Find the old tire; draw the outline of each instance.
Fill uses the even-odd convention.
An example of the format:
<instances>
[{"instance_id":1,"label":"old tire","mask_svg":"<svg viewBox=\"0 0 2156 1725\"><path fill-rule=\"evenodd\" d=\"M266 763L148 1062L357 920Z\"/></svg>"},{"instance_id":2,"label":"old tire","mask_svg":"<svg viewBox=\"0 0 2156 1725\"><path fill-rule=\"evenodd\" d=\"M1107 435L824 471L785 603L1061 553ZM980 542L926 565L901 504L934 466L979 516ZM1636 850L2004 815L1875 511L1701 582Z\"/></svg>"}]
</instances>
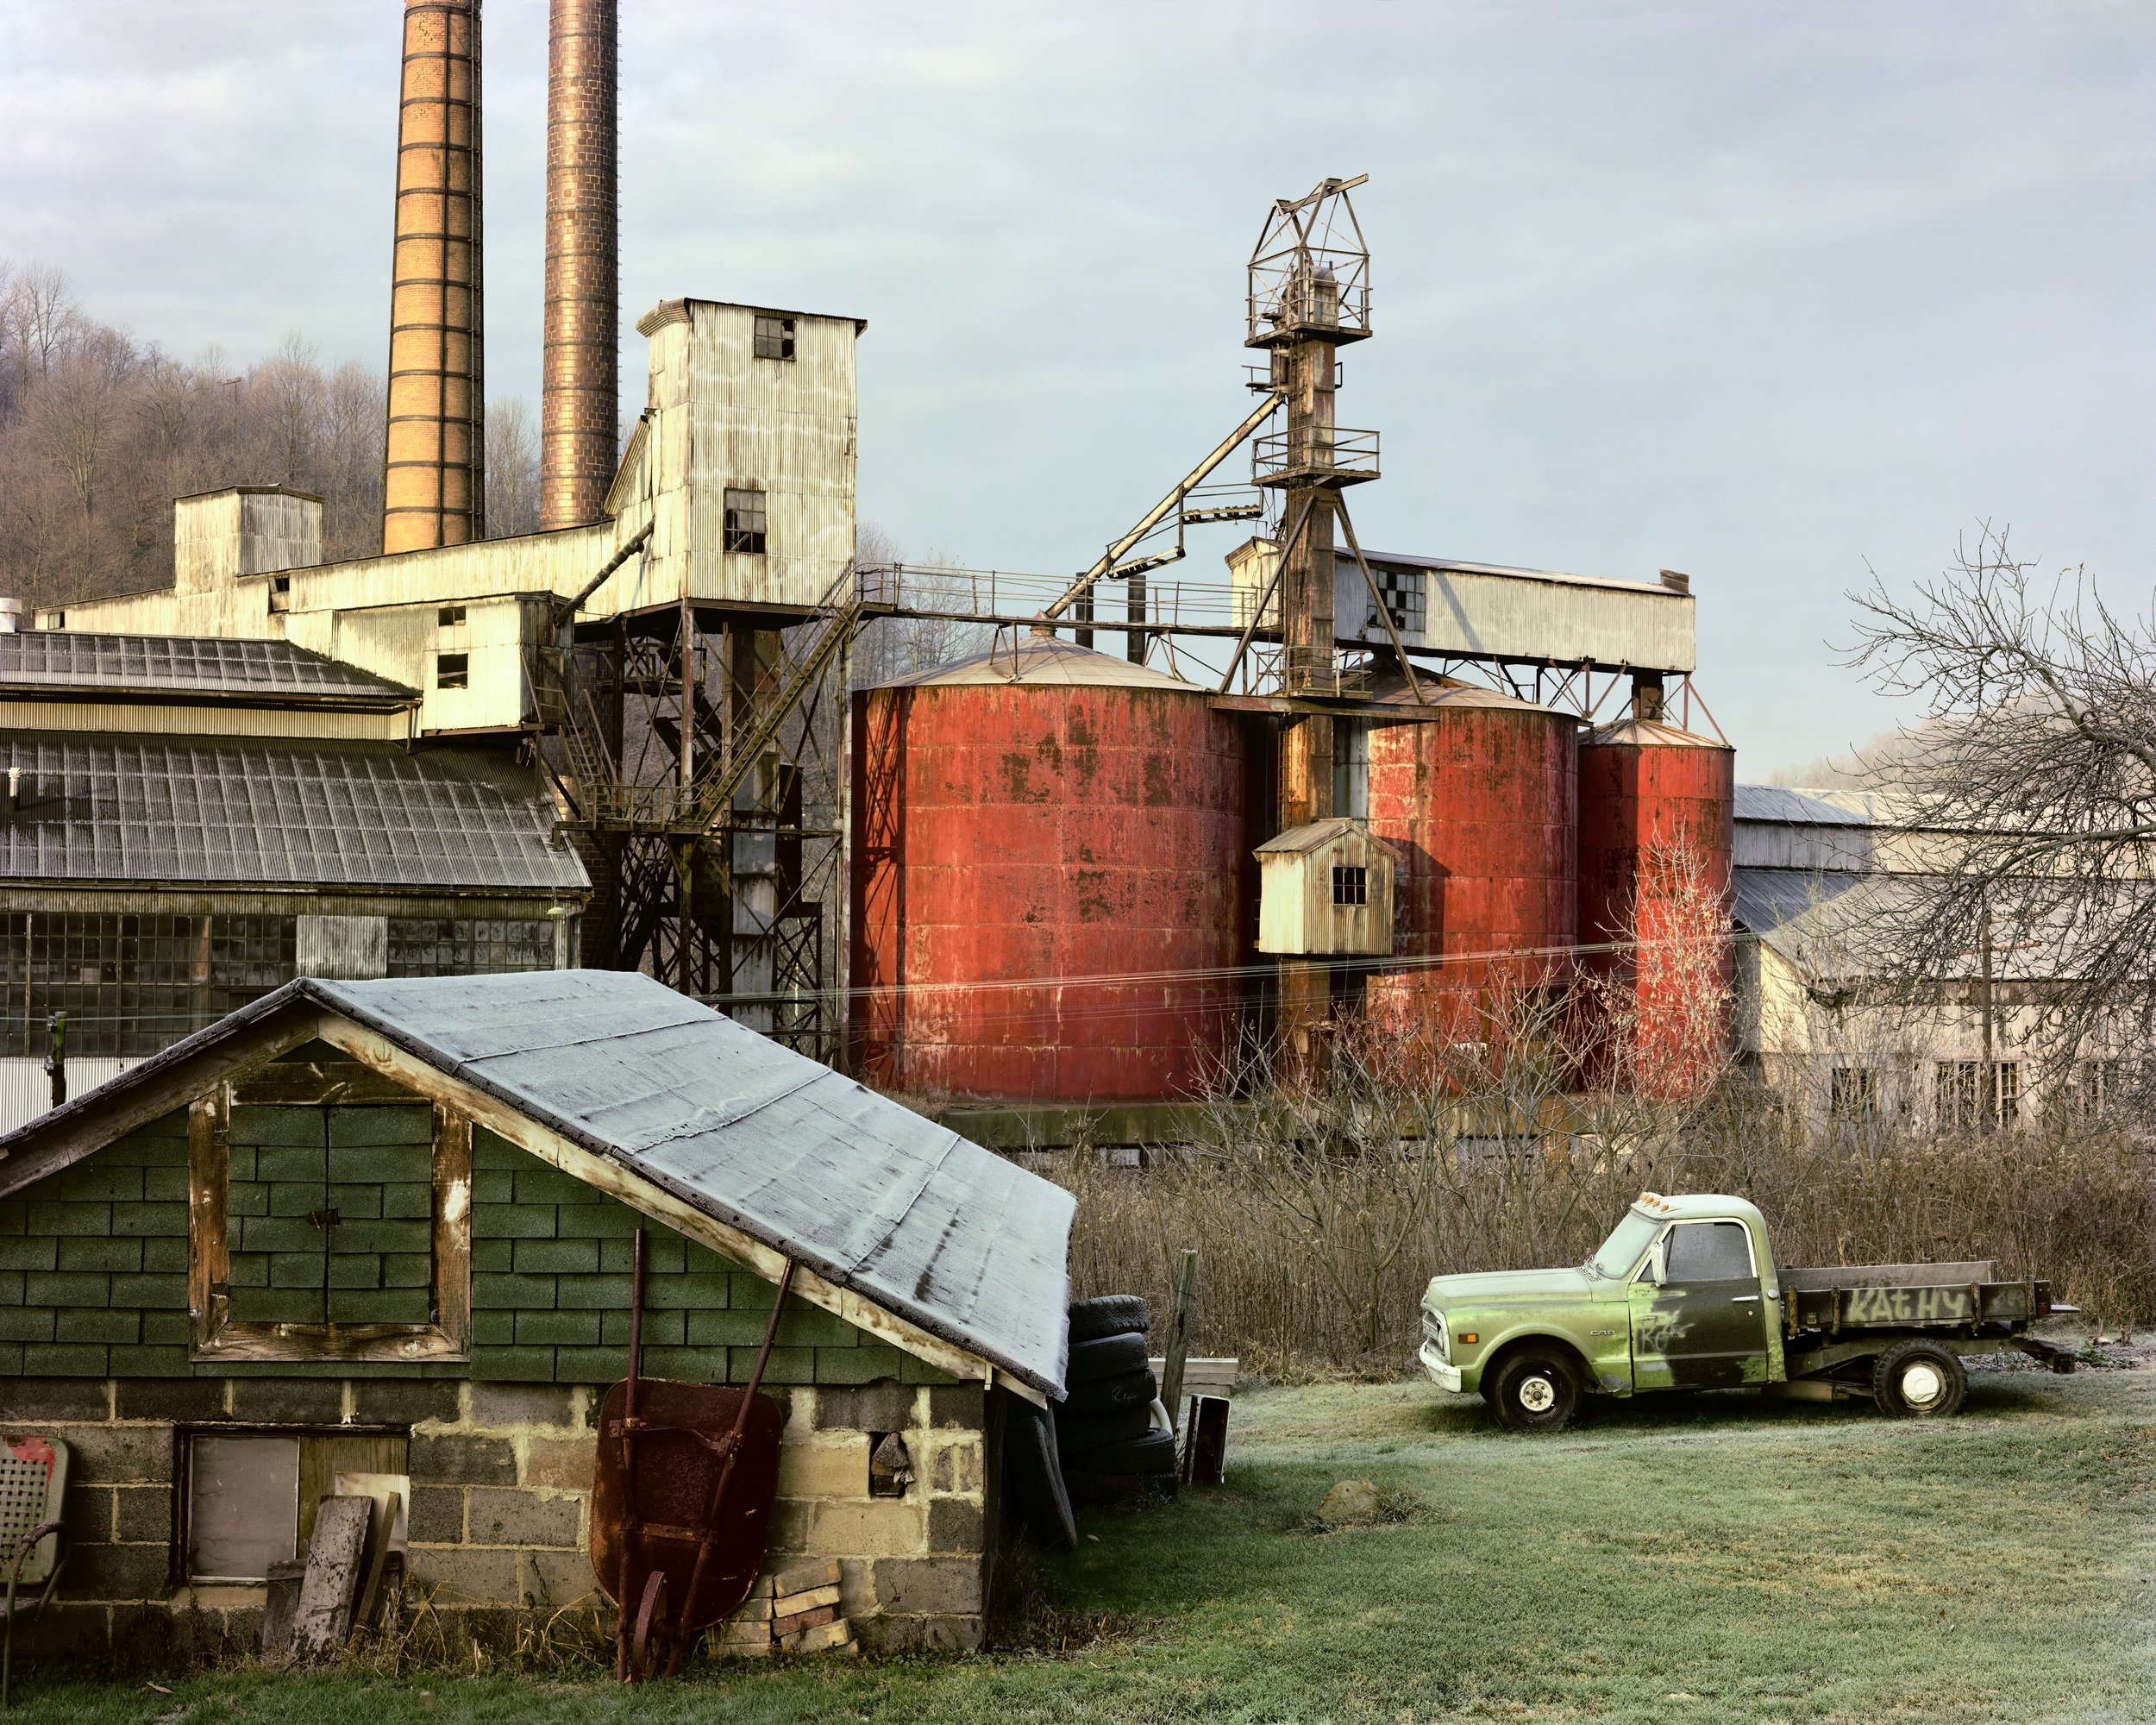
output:
<instances>
[{"instance_id":1,"label":"old tire","mask_svg":"<svg viewBox=\"0 0 2156 1725\"><path fill-rule=\"evenodd\" d=\"M1173 1500L1177 1494L1178 1480L1175 1471L1119 1473L1075 1469L1065 1476L1068 1490L1072 1502L1093 1505L1112 1505L1155 1497Z\"/></svg>"},{"instance_id":2,"label":"old tire","mask_svg":"<svg viewBox=\"0 0 2156 1725\"><path fill-rule=\"evenodd\" d=\"M1145 1334L1149 1327L1150 1314L1146 1300L1135 1295L1110 1295L1075 1301L1069 1308L1069 1336L1072 1344L1126 1333Z\"/></svg>"},{"instance_id":3,"label":"old tire","mask_svg":"<svg viewBox=\"0 0 2156 1725\"><path fill-rule=\"evenodd\" d=\"M1070 1342L1065 1380L1072 1388L1149 1368L1149 1355L1144 1334L1126 1333Z\"/></svg>"},{"instance_id":4,"label":"old tire","mask_svg":"<svg viewBox=\"0 0 2156 1725\"><path fill-rule=\"evenodd\" d=\"M1072 1549L1077 1543L1077 1530L1063 1477L1053 1422L1044 1411L1014 1395L1010 1400L1004 1440L1005 1484L1013 1511L1041 1544L1053 1549Z\"/></svg>"},{"instance_id":5,"label":"old tire","mask_svg":"<svg viewBox=\"0 0 2156 1725\"><path fill-rule=\"evenodd\" d=\"M1527 1346L1507 1356L1498 1367L1490 1404L1501 1423L1514 1432L1545 1432L1560 1430L1570 1422L1576 1413L1583 1394L1577 1367L1565 1352L1553 1347Z\"/></svg>"},{"instance_id":6,"label":"old tire","mask_svg":"<svg viewBox=\"0 0 2156 1725\"><path fill-rule=\"evenodd\" d=\"M1077 1457L1107 1446L1129 1442L1143 1436L1153 1427L1152 1411L1156 1403L1146 1406L1133 1406L1103 1414L1074 1416L1059 1414L1056 1422L1059 1452L1066 1458Z\"/></svg>"},{"instance_id":7,"label":"old tire","mask_svg":"<svg viewBox=\"0 0 2156 1725\"><path fill-rule=\"evenodd\" d=\"M1177 1471L1175 1442L1172 1433L1148 1431L1133 1439L1090 1452L1079 1458L1081 1471L1102 1474L1175 1474Z\"/></svg>"},{"instance_id":8,"label":"old tire","mask_svg":"<svg viewBox=\"0 0 2156 1725\"><path fill-rule=\"evenodd\" d=\"M1895 1417L1943 1417L1959 1411L1966 1392L1966 1372L1959 1357L1943 1346L1926 1340L1909 1340L1896 1344L1877 1358L1871 1376L1875 1397L1881 1410Z\"/></svg>"},{"instance_id":9,"label":"old tire","mask_svg":"<svg viewBox=\"0 0 2156 1725\"><path fill-rule=\"evenodd\" d=\"M1158 1383L1149 1366L1138 1370L1072 1386L1061 1411L1067 1421L1101 1416L1132 1408L1145 1408L1158 1396Z\"/></svg>"}]
</instances>

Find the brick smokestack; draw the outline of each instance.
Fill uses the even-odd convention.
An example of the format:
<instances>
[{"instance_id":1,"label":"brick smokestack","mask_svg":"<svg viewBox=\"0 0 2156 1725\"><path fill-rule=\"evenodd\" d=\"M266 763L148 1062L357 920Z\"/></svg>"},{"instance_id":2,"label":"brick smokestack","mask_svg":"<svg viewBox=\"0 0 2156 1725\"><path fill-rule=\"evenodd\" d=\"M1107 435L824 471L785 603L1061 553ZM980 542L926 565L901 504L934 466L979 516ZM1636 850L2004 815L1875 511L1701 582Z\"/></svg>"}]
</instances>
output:
<instances>
[{"instance_id":1,"label":"brick smokestack","mask_svg":"<svg viewBox=\"0 0 2156 1725\"><path fill-rule=\"evenodd\" d=\"M385 476L384 551L391 553L477 540L484 531L484 425L479 0L405 0Z\"/></svg>"},{"instance_id":2,"label":"brick smokestack","mask_svg":"<svg viewBox=\"0 0 2156 1725\"><path fill-rule=\"evenodd\" d=\"M599 519L616 467L617 398L617 24L616 0L550 0L544 335L541 421L540 525L561 528Z\"/></svg>"}]
</instances>

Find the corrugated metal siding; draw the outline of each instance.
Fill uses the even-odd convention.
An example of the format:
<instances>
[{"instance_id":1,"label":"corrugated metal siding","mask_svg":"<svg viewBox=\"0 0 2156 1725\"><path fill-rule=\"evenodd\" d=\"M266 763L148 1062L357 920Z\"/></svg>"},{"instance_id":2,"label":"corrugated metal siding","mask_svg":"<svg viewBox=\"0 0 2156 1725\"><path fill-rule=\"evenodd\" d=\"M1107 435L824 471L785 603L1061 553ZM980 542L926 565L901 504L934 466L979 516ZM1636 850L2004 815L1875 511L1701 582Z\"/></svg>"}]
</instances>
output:
<instances>
[{"instance_id":1,"label":"corrugated metal siding","mask_svg":"<svg viewBox=\"0 0 2156 1725\"><path fill-rule=\"evenodd\" d=\"M45 1114L50 1108L50 1079L41 1057L0 1057L0 1137L12 1132ZM140 1063L139 1058L90 1056L71 1057L66 1062L70 1095L83 1095Z\"/></svg>"}]
</instances>

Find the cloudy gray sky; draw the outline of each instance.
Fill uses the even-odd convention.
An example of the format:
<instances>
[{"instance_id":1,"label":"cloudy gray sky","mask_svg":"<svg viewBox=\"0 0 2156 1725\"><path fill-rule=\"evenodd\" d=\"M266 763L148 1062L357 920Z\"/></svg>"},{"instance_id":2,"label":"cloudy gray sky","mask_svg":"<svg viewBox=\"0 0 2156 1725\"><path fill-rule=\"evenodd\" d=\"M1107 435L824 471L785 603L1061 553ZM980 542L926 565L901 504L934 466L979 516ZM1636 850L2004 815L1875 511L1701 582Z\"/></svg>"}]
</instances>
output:
<instances>
[{"instance_id":1,"label":"cloudy gray sky","mask_svg":"<svg viewBox=\"0 0 2156 1725\"><path fill-rule=\"evenodd\" d=\"M1375 253L1376 339L1349 353L1342 421L1382 430L1387 478L1357 499L1366 544L1617 576L1688 568L1700 600L1702 688L1753 777L1866 735L1894 718L1837 662L1866 558L1893 582L1938 569L1959 530L1991 517L2049 563L2085 562L2112 593L2145 607L2156 561L2156 7L2124 3L1330 3L837 4L623 0L624 380L642 376L636 314L682 292L862 315L861 505L906 547L1016 569L1079 568L1241 413L1241 268L1268 200L1332 173L1370 175L1357 202ZM297 329L331 361L385 351L399 12L389 0L0 0L0 255L63 266L91 310L188 354L211 342L248 359ZM493 393L536 395L546 16L543 0L488 0L486 30L489 377Z\"/></svg>"}]
</instances>

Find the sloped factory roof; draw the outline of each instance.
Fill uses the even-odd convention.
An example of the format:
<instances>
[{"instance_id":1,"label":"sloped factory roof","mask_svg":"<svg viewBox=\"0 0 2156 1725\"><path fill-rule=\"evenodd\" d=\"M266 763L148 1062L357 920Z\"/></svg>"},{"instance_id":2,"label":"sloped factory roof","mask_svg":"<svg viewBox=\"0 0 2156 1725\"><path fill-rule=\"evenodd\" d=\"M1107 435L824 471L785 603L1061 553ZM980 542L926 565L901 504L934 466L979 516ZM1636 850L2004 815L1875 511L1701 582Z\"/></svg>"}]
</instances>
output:
<instances>
[{"instance_id":1,"label":"sloped factory roof","mask_svg":"<svg viewBox=\"0 0 2156 1725\"><path fill-rule=\"evenodd\" d=\"M16 807L0 825L0 880L578 891L590 886L584 869L530 785L529 775L481 750L448 748L409 751L394 743L284 739L118 737L71 732L0 731L0 777L16 768Z\"/></svg>"},{"instance_id":2,"label":"sloped factory roof","mask_svg":"<svg viewBox=\"0 0 2156 1725\"><path fill-rule=\"evenodd\" d=\"M408 1055L722 1224L796 1260L809 1271L1055 1397L1063 1393L1068 1240L1075 1201L1067 1191L845 1077L637 973L573 970L340 983L301 977L0 1140L0 1195L39 1179L104 1141L84 1132L84 1118L102 1108L122 1121L184 1098L191 1063L252 1026L311 1004L373 1032Z\"/></svg>"},{"instance_id":3,"label":"sloped factory roof","mask_svg":"<svg viewBox=\"0 0 2156 1725\"><path fill-rule=\"evenodd\" d=\"M210 699L316 706L357 706L394 711L417 703L418 693L357 668L283 641L211 638L60 630L0 633L0 694L49 698L72 696L157 700Z\"/></svg>"},{"instance_id":4,"label":"sloped factory roof","mask_svg":"<svg viewBox=\"0 0 2156 1725\"><path fill-rule=\"evenodd\" d=\"M1586 731L1580 739L1583 746L1627 745L1643 747L1690 748L1727 750L1730 745L1669 723L1629 716Z\"/></svg>"}]
</instances>

